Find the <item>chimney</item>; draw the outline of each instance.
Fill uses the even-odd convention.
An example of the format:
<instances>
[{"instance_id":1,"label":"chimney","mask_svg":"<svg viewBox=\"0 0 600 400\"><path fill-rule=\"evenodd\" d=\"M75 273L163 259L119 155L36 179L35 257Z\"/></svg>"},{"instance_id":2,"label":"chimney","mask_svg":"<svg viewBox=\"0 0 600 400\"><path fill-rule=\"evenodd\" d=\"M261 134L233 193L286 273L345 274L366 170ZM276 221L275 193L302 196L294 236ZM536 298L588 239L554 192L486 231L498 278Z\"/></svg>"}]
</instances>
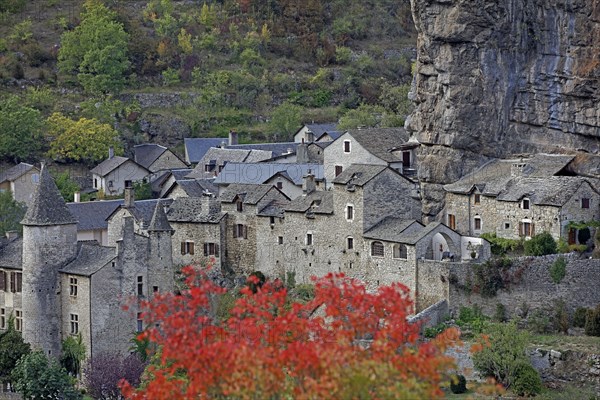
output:
<instances>
[{"instance_id":1,"label":"chimney","mask_svg":"<svg viewBox=\"0 0 600 400\"><path fill-rule=\"evenodd\" d=\"M226 148L227 144L227 141L223 140L221 142L220 148Z\"/></svg>"},{"instance_id":2,"label":"chimney","mask_svg":"<svg viewBox=\"0 0 600 400\"><path fill-rule=\"evenodd\" d=\"M306 133L306 139L309 143L314 141L314 133L312 131L308 130Z\"/></svg>"},{"instance_id":3,"label":"chimney","mask_svg":"<svg viewBox=\"0 0 600 400\"><path fill-rule=\"evenodd\" d=\"M134 201L135 203L134 189L132 183L132 181L128 180L125 181L124 198L124 207L127 208L132 208L135 206Z\"/></svg>"},{"instance_id":4,"label":"chimney","mask_svg":"<svg viewBox=\"0 0 600 400\"><path fill-rule=\"evenodd\" d=\"M511 168L511 176L514 177L523 176L523 173L525 168L527 164L521 159L519 162L512 163Z\"/></svg>"},{"instance_id":5,"label":"chimney","mask_svg":"<svg viewBox=\"0 0 600 400\"><path fill-rule=\"evenodd\" d=\"M114 158L114 149L113 147L109 147L108 158L110 159Z\"/></svg>"},{"instance_id":6,"label":"chimney","mask_svg":"<svg viewBox=\"0 0 600 400\"><path fill-rule=\"evenodd\" d=\"M309 162L307 148L308 145L304 142L304 138L301 143L297 146L296 151L296 162L299 163L307 163Z\"/></svg>"},{"instance_id":7,"label":"chimney","mask_svg":"<svg viewBox=\"0 0 600 400\"><path fill-rule=\"evenodd\" d=\"M229 133L229 145L237 145L238 143L238 133L235 131L234 130L230 130Z\"/></svg>"},{"instance_id":8,"label":"chimney","mask_svg":"<svg viewBox=\"0 0 600 400\"><path fill-rule=\"evenodd\" d=\"M80 198L81 193L79 191L75 191L77 192L74 192L74 201L75 203L79 203L81 201Z\"/></svg>"},{"instance_id":9,"label":"chimney","mask_svg":"<svg viewBox=\"0 0 600 400\"><path fill-rule=\"evenodd\" d=\"M201 206L201 213L204 215L208 215L216 213L220 211L219 204L213 194L209 192L203 192L201 199L202 199Z\"/></svg>"},{"instance_id":10,"label":"chimney","mask_svg":"<svg viewBox=\"0 0 600 400\"><path fill-rule=\"evenodd\" d=\"M315 178L310 169L309 168L307 175L303 177L303 195L307 195L316 190Z\"/></svg>"}]
</instances>

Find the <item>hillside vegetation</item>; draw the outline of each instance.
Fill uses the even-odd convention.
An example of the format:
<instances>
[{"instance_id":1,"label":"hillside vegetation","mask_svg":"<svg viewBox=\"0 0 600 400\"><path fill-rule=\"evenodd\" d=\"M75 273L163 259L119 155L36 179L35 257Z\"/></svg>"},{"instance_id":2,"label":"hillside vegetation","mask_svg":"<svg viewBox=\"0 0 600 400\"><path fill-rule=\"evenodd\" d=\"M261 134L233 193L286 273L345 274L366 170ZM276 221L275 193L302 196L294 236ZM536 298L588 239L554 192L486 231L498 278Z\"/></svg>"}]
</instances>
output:
<instances>
[{"instance_id":1,"label":"hillside vegetation","mask_svg":"<svg viewBox=\"0 0 600 400\"><path fill-rule=\"evenodd\" d=\"M346 128L362 125L379 126L401 126L411 106L407 98L415 38L408 0L274 0L172 1L96 0L78 1L40 0L33 2L22 0L0 0L0 81L4 87L0 106L0 156L5 160L35 160L48 156L56 161L94 163L103 157L105 147L115 145L127 154L133 144L150 141L174 146L187 136L221 136L235 128L245 141L287 140L302 123L339 121ZM101 144L90 151L88 142L97 142L101 136Z\"/></svg>"}]
</instances>

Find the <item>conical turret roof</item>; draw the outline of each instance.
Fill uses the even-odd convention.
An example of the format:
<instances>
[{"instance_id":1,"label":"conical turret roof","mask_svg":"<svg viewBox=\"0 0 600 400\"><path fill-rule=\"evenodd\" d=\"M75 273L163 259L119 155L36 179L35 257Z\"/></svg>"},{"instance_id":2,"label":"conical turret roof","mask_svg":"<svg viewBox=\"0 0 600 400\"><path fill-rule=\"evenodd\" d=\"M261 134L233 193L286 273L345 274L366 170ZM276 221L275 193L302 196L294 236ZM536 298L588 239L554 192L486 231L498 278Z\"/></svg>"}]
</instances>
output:
<instances>
[{"instance_id":1,"label":"conical turret roof","mask_svg":"<svg viewBox=\"0 0 600 400\"><path fill-rule=\"evenodd\" d=\"M148 227L148 232L155 231L174 231L170 224L164 211L163 204L159 201L157 201L152 218Z\"/></svg>"},{"instance_id":2,"label":"conical turret roof","mask_svg":"<svg viewBox=\"0 0 600 400\"><path fill-rule=\"evenodd\" d=\"M46 167L42 165L39 182L33 194L32 201L28 207L21 224L31 226L41 226L58 225L75 224L77 221L70 212L54 181L50 175Z\"/></svg>"}]
</instances>

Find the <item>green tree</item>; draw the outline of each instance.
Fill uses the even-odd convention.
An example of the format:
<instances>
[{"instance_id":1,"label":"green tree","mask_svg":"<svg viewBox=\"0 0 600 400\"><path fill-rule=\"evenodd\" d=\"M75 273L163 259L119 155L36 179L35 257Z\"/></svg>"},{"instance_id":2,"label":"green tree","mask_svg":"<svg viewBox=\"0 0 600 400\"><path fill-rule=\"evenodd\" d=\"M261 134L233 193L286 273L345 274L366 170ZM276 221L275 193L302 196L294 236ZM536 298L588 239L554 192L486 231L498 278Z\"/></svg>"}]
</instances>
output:
<instances>
[{"instance_id":1,"label":"green tree","mask_svg":"<svg viewBox=\"0 0 600 400\"><path fill-rule=\"evenodd\" d=\"M125 74L130 65L127 55L127 45L129 38L121 23L115 21L115 13L110 10L99 0L87 0L84 5L81 24L72 31L65 32L61 37L61 46L58 57L58 66L63 73L75 75L87 92L98 93L118 92L125 84Z\"/></svg>"},{"instance_id":2,"label":"green tree","mask_svg":"<svg viewBox=\"0 0 600 400\"><path fill-rule=\"evenodd\" d=\"M348 111L339 119L338 129L342 130L353 129L360 127L374 127L378 126L382 114L384 110L381 106L362 104L357 108Z\"/></svg>"},{"instance_id":3,"label":"green tree","mask_svg":"<svg viewBox=\"0 0 600 400\"><path fill-rule=\"evenodd\" d=\"M12 315L8 321L8 330L0 335L0 381L5 385L12 382L11 377L11 373L20 359L24 356L30 353L30 345L24 341L20 333L15 330L14 323L14 318Z\"/></svg>"},{"instance_id":4,"label":"green tree","mask_svg":"<svg viewBox=\"0 0 600 400\"><path fill-rule=\"evenodd\" d=\"M273 110L270 122L269 121L268 132L275 138L281 134L286 138L290 138L301 126L301 113L302 109L300 106L292 104L288 102L285 102Z\"/></svg>"},{"instance_id":5,"label":"green tree","mask_svg":"<svg viewBox=\"0 0 600 400\"><path fill-rule=\"evenodd\" d=\"M54 359L48 359L42 351L35 351L20 359L17 363L11 375L17 391L21 393L25 399L53 399L76 400L81 399L81 393L74 387L75 379L71 377Z\"/></svg>"},{"instance_id":6,"label":"green tree","mask_svg":"<svg viewBox=\"0 0 600 400\"><path fill-rule=\"evenodd\" d=\"M7 231L15 231L22 232L22 227L20 223L24 216L26 211L25 205L14 200L10 191L0 192L0 235L4 236Z\"/></svg>"},{"instance_id":7,"label":"green tree","mask_svg":"<svg viewBox=\"0 0 600 400\"><path fill-rule=\"evenodd\" d=\"M20 99L15 96L10 96L0 101L0 157L6 159L10 159L16 162L23 159L27 159L32 157L41 149L42 143L42 134L43 120L39 111L21 104Z\"/></svg>"},{"instance_id":8,"label":"green tree","mask_svg":"<svg viewBox=\"0 0 600 400\"><path fill-rule=\"evenodd\" d=\"M62 343L62 353L60 359L60 363L70 375L76 376L80 373L81 363L84 360L86 352L85 347L83 343L81 333L76 336L68 336Z\"/></svg>"},{"instance_id":9,"label":"green tree","mask_svg":"<svg viewBox=\"0 0 600 400\"><path fill-rule=\"evenodd\" d=\"M152 190L150 182L145 182L141 180L139 181L135 181L133 184L135 195L136 200L140 200L151 199L153 198L152 194Z\"/></svg>"},{"instance_id":10,"label":"green tree","mask_svg":"<svg viewBox=\"0 0 600 400\"><path fill-rule=\"evenodd\" d=\"M551 254L555 254L557 251L557 246L556 242L550 233L546 232L542 232L524 243L524 249L526 255L539 256Z\"/></svg>"},{"instance_id":11,"label":"green tree","mask_svg":"<svg viewBox=\"0 0 600 400\"><path fill-rule=\"evenodd\" d=\"M119 138L118 132L113 129L110 125L101 123L94 119L81 118L77 121L72 120L59 113L54 113L47 119L48 127L48 135L51 140L50 149L48 153L50 157L60 160L64 160L81 161L89 163L94 163L103 160L107 156L110 146L115 150L115 154L122 154L122 148Z\"/></svg>"},{"instance_id":12,"label":"green tree","mask_svg":"<svg viewBox=\"0 0 600 400\"><path fill-rule=\"evenodd\" d=\"M60 192L62 196L66 202L74 202L74 193L80 190L80 188L78 184L72 180L71 180L68 172L63 172L54 176L54 181Z\"/></svg>"}]
</instances>

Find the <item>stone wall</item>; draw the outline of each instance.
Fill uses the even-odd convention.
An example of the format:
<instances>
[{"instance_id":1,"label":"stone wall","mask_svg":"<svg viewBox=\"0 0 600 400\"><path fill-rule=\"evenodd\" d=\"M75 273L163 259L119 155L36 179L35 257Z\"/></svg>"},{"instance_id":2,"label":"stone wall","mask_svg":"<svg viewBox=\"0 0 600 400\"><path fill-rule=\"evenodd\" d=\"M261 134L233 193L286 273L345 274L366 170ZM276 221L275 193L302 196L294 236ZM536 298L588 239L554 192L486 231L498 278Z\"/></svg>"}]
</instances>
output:
<instances>
[{"instance_id":1,"label":"stone wall","mask_svg":"<svg viewBox=\"0 0 600 400\"><path fill-rule=\"evenodd\" d=\"M426 327L432 327L442 323L449 314L448 302L446 300L442 300L428 307L414 316L408 319L408 322L413 323L419 323L421 324L420 328L422 332Z\"/></svg>"},{"instance_id":2,"label":"stone wall","mask_svg":"<svg viewBox=\"0 0 600 400\"><path fill-rule=\"evenodd\" d=\"M225 236L222 236L221 232L225 233L225 218L223 218L220 223L197 223L169 222L175 231L172 237L172 253L173 265L180 266L194 264L205 264L214 260L213 266L219 270L221 269L221 261L226 248L226 243ZM204 243L215 243L220 245L220 253L218 257L210 256L208 257L204 256ZM182 254L181 247L181 243L187 241L194 243L194 254Z\"/></svg>"}]
</instances>

